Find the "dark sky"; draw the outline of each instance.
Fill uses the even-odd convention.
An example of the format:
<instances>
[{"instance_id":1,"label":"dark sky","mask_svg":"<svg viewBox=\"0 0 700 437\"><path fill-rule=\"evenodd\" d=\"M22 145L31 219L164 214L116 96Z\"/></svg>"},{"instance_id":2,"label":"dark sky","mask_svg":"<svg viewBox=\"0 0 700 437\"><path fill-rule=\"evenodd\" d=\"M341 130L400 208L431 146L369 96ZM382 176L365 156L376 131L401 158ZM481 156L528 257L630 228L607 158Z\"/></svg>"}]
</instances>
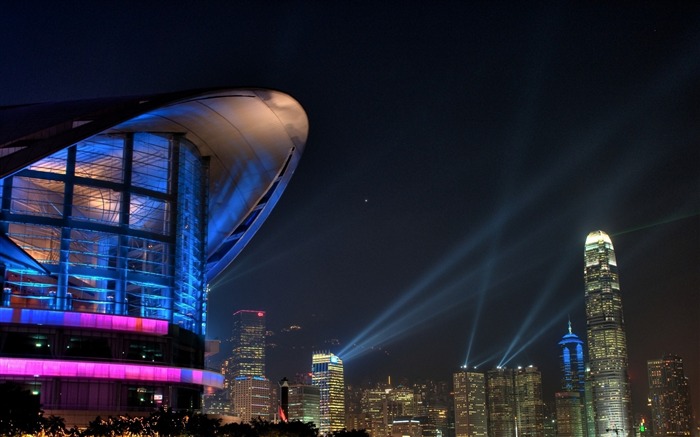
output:
<instances>
[{"instance_id":1,"label":"dark sky","mask_svg":"<svg viewBox=\"0 0 700 437\"><path fill-rule=\"evenodd\" d=\"M272 380L309 370L312 348L344 352L347 380L429 377L446 380L469 357L469 365L494 366L506 358L509 366L535 364L544 372L546 400L551 401L558 378L558 344L570 316L575 332L585 339L583 287L583 245L587 233L600 228L611 235L617 252L627 327L633 396L638 408L646 403L646 361L670 352L683 356L697 406L700 396L700 10L690 2L536 2L367 2L283 1L121 2L10 2L0 14L0 105L162 92L213 86L252 86L279 89L300 100L310 119L310 136L298 170L272 215L225 275L212 285L210 336L224 338L230 334L230 314L239 309L264 309L277 346L269 353L268 375ZM283 332L282 327L299 324L301 331Z\"/></svg>"}]
</instances>

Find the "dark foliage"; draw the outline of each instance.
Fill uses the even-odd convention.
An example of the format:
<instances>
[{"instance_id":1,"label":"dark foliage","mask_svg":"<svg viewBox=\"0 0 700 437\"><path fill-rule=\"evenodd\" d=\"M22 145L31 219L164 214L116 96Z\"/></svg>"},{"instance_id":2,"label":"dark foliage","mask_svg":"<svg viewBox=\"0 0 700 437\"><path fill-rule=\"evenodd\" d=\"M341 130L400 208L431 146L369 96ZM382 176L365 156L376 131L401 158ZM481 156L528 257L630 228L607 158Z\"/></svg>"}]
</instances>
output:
<instances>
[{"instance_id":1,"label":"dark foliage","mask_svg":"<svg viewBox=\"0 0 700 437\"><path fill-rule=\"evenodd\" d=\"M41 428L42 423L41 410L38 396L32 395L29 390L25 390L19 385L10 382L6 382L0 385L0 435L12 436L25 433L30 434L38 432Z\"/></svg>"}]
</instances>

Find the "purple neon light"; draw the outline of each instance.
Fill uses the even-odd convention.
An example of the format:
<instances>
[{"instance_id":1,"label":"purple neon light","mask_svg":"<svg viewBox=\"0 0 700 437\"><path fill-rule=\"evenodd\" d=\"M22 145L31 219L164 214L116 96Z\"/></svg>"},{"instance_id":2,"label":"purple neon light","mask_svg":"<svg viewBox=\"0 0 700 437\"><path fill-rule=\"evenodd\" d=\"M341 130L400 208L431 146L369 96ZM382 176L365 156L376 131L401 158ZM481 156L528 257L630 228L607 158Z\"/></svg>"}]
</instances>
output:
<instances>
[{"instance_id":1,"label":"purple neon light","mask_svg":"<svg viewBox=\"0 0 700 437\"><path fill-rule=\"evenodd\" d=\"M127 364L34 359L0 358L0 376L20 376L36 378L43 377L82 378L173 383L192 384L223 389L223 375L210 371L197 369Z\"/></svg>"},{"instance_id":2,"label":"purple neon light","mask_svg":"<svg viewBox=\"0 0 700 437\"><path fill-rule=\"evenodd\" d=\"M27 324L87 328L116 331L144 333L158 335L166 335L168 331L168 321L116 315L89 313L56 311L40 309L12 308L3 307L0 310L0 323Z\"/></svg>"}]
</instances>

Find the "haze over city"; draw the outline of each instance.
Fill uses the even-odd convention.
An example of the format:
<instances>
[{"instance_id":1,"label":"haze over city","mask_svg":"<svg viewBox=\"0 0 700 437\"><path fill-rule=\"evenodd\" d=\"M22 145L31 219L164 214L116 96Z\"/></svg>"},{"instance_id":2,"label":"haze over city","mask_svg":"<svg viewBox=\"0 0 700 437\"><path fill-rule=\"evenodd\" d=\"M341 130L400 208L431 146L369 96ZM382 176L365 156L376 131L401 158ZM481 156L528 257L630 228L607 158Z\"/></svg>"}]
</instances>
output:
<instances>
[{"instance_id":1,"label":"haze over city","mask_svg":"<svg viewBox=\"0 0 700 437\"><path fill-rule=\"evenodd\" d=\"M0 76L5 80L0 105L136 94L225 85L276 88L296 98L308 113L310 134L298 168L275 210L232 266L212 284L208 337L226 339L231 333L230 314L239 309L264 309L275 347L268 349L268 377L273 380L309 370L312 349L328 349L344 357L347 382L430 378L448 381L460 365L536 365L543 371L546 401L558 386L558 343L570 319L575 333L585 340L583 246L587 233L600 229L610 234L617 254L627 334L633 402L638 413L646 403L646 361L670 352L684 357L697 413L700 396L700 174L700 7L687 2L645 2L634 5L555 2L532 5L509 2L468 4L449 2L213 2L192 5L127 2L104 4L33 2L7 5L1 19Z\"/></svg>"}]
</instances>

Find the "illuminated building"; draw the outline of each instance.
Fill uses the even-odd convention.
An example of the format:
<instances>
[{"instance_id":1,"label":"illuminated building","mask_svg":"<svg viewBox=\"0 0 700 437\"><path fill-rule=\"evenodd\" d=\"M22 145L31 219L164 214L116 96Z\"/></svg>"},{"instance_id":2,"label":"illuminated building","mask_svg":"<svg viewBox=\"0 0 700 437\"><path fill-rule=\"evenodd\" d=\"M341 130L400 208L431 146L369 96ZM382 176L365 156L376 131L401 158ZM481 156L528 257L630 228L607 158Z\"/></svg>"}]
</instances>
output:
<instances>
[{"instance_id":1,"label":"illuminated building","mask_svg":"<svg viewBox=\"0 0 700 437\"><path fill-rule=\"evenodd\" d=\"M583 399L585 392L585 364L584 357L583 342L577 335L572 332L571 321L568 324L568 333L564 335L559 343L560 349L560 361L562 374L561 389L565 391L575 391L580 393L580 397Z\"/></svg>"},{"instance_id":2,"label":"illuminated building","mask_svg":"<svg viewBox=\"0 0 700 437\"><path fill-rule=\"evenodd\" d=\"M558 437L584 437L584 425L582 404L579 391L563 391L555 393L556 423L556 432Z\"/></svg>"},{"instance_id":3,"label":"illuminated building","mask_svg":"<svg viewBox=\"0 0 700 437\"><path fill-rule=\"evenodd\" d=\"M233 344L231 359L229 361L230 369L227 375L231 378L232 393L231 397L233 414L246 421L259 417L267 418L271 412L271 403L270 382L265 375L265 339L266 325L265 312L257 310L238 310L233 315L233 331L231 340Z\"/></svg>"},{"instance_id":4,"label":"illuminated building","mask_svg":"<svg viewBox=\"0 0 700 437\"><path fill-rule=\"evenodd\" d=\"M455 437L486 437L488 434L488 421L486 394L486 379L483 373L474 371L462 370L453 374L455 414Z\"/></svg>"},{"instance_id":5,"label":"illuminated building","mask_svg":"<svg viewBox=\"0 0 700 437\"><path fill-rule=\"evenodd\" d=\"M233 382L232 403L232 407L233 415L241 419L245 422L258 418L269 420L271 413L271 394L270 381L263 376L240 376L235 378Z\"/></svg>"},{"instance_id":6,"label":"illuminated building","mask_svg":"<svg viewBox=\"0 0 700 437\"><path fill-rule=\"evenodd\" d=\"M653 434L655 437L676 436L691 436L693 421L688 380L685 376L682 357L667 355L660 359L648 361L649 400L651 405Z\"/></svg>"},{"instance_id":7,"label":"illuminated building","mask_svg":"<svg viewBox=\"0 0 700 437\"><path fill-rule=\"evenodd\" d=\"M361 399L361 409L367 425L361 428L365 428L371 437L384 437L388 435L390 431L390 425L388 411L387 394L388 386L384 384L380 384L379 386L370 388L363 389Z\"/></svg>"},{"instance_id":8,"label":"illuminated building","mask_svg":"<svg viewBox=\"0 0 700 437\"><path fill-rule=\"evenodd\" d=\"M489 437L512 437L516 435L516 411L515 400L514 373L513 369L500 367L487 371L487 394L489 422Z\"/></svg>"},{"instance_id":9,"label":"illuminated building","mask_svg":"<svg viewBox=\"0 0 700 437\"><path fill-rule=\"evenodd\" d=\"M204 369L208 283L227 267L255 233L281 195L297 165L309 125L301 105L283 93L257 89L218 89L121 98L108 98L62 103L19 105L0 109L0 288L3 293L0 310L0 381L14 381L38 394L45 413L63 416L68 425L88 423L98 410L102 416L149 411L161 405L185 409L200 409L203 388L222 388L223 375Z\"/></svg>"},{"instance_id":10,"label":"illuminated building","mask_svg":"<svg viewBox=\"0 0 700 437\"><path fill-rule=\"evenodd\" d=\"M244 376L265 376L265 335L266 329L265 312L256 310L240 310L233 314L232 355L230 372L233 378Z\"/></svg>"},{"instance_id":11,"label":"illuminated building","mask_svg":"<svg viewBox=\"0 0 700 437\"><path fill-rule=\"evenodd\" d=\"M396 417L411 418L418 417L420 399L420 395L416 394L412 388L401 385L397 387L393 387L389 384L380 384L376 387L362 390L361 405L361 409L367 424L365 428L372 437L388 436L392 434L392 425Z\"/></svg>"},{"instance_id":12,"label":"illuminated building","mask_svg":"<svg viewBox=\"0 0 700 437\"><path fill-rule=\"evenodd\" d=\"M289 384L288 421L293 421L297 420L303 423L313 423L317 425L320 423L319 409L320 401L320 391L318 386L302 384Z\"/></svg>"},{"instance_id":13,"label":"illuminated building","mask_svg":"<svg viewBox=\"0 0 700 437\"><path fill-rule=\"evenodd\" d=\"M596 428L596 436L629 436L633 435L632 424L626 337L616 257L610 237L604 231L594 231L587 236L585 244L585 302L587 322L587 335L591 386Z\"/></svg>"},{"instance_id":14,"label":"illuminated building","mask_svg":"<svg viewBox=\"0 0 700 437\"><path fill-rule=\"evenodd\" d=\"M568 331L559 343L560 349L561 381L561 391L555 394L555 404L557 416L557 432L560 437L584 437L585 433L585 368L583 342L572 331L570 320L568 326Z\"/></svg>"},{"instance_id":15,"label":"illuminated building","mask_svg":"<svg viewBox=\"0 0 700 437\"><path fill-rule=\"evenodd\" d=\"M541 374L537 368L533 366L517 369L514 376L517 436L520 437L544 437L544 404L542 396L542 385Z\"/></svg>"},{"instance_id":16,"label":"illuminated building","mask_svg":"<svg viewBox=\"0 0 700 437\"><path fill-rule=\"evenodd\" d=\"M391 437L436 437L438 432L435 424L426 416L400 416L393 419L391 428L392 430Z\"/></svg>"},{"instance_id":17,"label":"illuminated building","mask_svg":"<svg viewBox=\"0 0 700 437\"><path fill-rule=\"evenodd\" d=\"M313 352L312 359L312 385L319 387L320 400L319 403L319 412L320 420L318 424L318 429L321 434L326 434L336 431L342 430L345 426L345 407L344 372L342 360L337 356L327 351L323 352Z\"/></svg>"}]
</instances>

